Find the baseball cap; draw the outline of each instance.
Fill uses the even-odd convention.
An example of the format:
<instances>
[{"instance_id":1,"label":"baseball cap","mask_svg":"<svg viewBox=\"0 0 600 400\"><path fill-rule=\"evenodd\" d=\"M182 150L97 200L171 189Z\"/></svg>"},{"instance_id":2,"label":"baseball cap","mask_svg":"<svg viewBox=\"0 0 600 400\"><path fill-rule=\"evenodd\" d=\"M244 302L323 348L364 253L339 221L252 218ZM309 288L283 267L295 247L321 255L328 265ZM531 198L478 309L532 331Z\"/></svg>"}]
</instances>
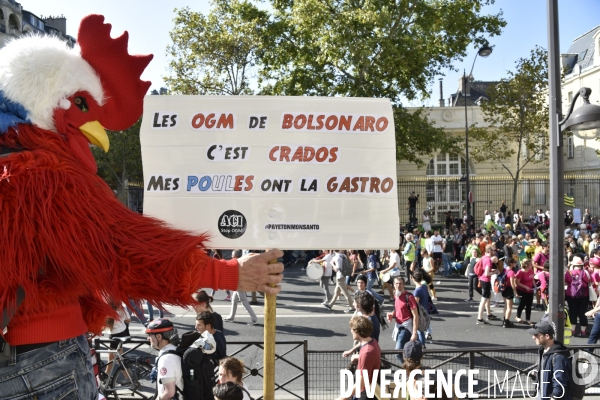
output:
<instances>
[{"instance_id":1,"label":"baseball cap","mask_svg":"<svg viewBox=\"0 0 600 400\"><path fill-rule=\"evenodd\" d=\"M543 321L534 326L534 327L527 330L527 333L533 335L540 334L547 335L545 334L552 336L550 337L554 337L554 329L550 323Z\"/></svg>"},{"instance_id":2,"label":"baseball cap","mask_svg":"<svg viewBox=\"0 0 600 400\"><path fill-rule=\"evenodd\" d=\"M404 358L409 358L415 361L420 361L423 356L423 351L422 344L418 341L410 341L405 344L403 350L403 354Z\"/></svg>"}]
</instances>

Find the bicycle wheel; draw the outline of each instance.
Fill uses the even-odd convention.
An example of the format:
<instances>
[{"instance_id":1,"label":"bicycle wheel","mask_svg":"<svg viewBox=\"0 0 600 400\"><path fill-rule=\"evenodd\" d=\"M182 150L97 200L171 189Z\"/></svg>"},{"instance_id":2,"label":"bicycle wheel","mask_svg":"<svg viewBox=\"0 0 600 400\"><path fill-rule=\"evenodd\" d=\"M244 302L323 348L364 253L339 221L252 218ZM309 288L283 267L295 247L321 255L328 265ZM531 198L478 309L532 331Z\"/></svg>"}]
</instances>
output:
<instances>
[{"instance_id":1,"label":"bicycle wheel","mask_svg":"<svg viewBox=\"0 0 600 400\"><path fill-rule=\"evenodd\" d=\"M110 379L106 396L118 400L153 400L156 396L156 383L152 383L150 379L150 374L152 370L152 366L147 361L140 359L124 359L124 365L119 365Z\"/></svg>"}]
</instances>

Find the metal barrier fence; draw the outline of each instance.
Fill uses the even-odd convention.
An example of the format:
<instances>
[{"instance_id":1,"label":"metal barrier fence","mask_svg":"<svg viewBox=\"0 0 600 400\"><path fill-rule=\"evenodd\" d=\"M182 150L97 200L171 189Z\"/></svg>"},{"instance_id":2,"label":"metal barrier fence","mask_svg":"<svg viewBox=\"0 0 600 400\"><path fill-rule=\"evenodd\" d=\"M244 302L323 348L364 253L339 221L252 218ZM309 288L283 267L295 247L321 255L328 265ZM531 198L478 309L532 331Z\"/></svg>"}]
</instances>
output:
<instances>
[{"instance_id":1,"label":"metal barrier fence","mask_svg":"<svg viewBox=\"0 0 600 400\"><path fill-rule=\"evenodd\" d=\"M275 394L279 399L284 393L286 398L304 400L308 399L307 351L308 341L276 341L276 355L275 366L276 370L275 383ZM262 400L256 393L262 393L264 368L263 361L263 342L227 341L227 354L243 361L245 367L244 382L256 400ZM123 345L126 353L130 352L134 356L143 356L149 354L146 352L152 352L147 361L153 363L157 353L149 347L149 341L137 338ZM108 349L111 339L96 338L93 342L96 350Z\"/></svg>"},{"instance_id":2,"label":"metal barrier fence","mask_svg":"<svg viewBox=\"0 0 600 400\"><path fill-rule=\"evenodd\" d=\"M535 396L536 387L534 382L526 377L528 372L536 368L538 347L534 346L514 347L490 347L440 350L424 350L423 366L429 369L455 373L460 370L480 370L476 377L477 382L474 391L482 397L501 398L499 397L522 398ZM350 359L342 357L342 350L330 351L308 350L307 340L294 342L281 341L276 343L276 389L276 398L283 398L306 400L328 400L340 396L340 371L349 367ZM258 400L263 399L255 394L262 392L263 378L263 342L230 341L227 345L227 354L244 361L246 373L243 377L245 384ZM397 357L402 351L381 351L382 369L389 369L392 373L402 368L402 364ZM569 346L570 350L576 351L590 348L599 349L600 345L587 345ZM466 377L462 377L457 389L465 393L468 389ZM600 387L600 373L587 387ZM106 339L98 339L95 346L106 346L110 341ZM129 346L139 346L143 341L137 340ZM593 354L595 359L600 365L600 356Z\"/></svg>"},{"instance_id":3,"label":"metal barrier fence","mask_svg":"<svg viewBox=\"0 0 600 400\"><path fill-rule=\"evenodd\" d=\"M453 372L453 376L458 370L480 370L476 377L477 383L474 390L481 397L486 398L517 397L515 398L535 397L536 386L532 379L527 379L527 374L532 370L537 369L538 347L534 346L520 347L503 347L499 346L494 348L481 348L438 350L424 350L423 366L429 369ZM325 400L340 396L340 371L349 367L349 359L341 357L342 351L314 351L308 350L308 359L309 392L311 400ZM401 351L382 351L382 369L388 369L394 372L400 369L402 364L397 358ZM581 350L589 348L598 349L600 345L582 345L580 346L569 346L570 350ZM466 377L462 377L458 389L465 394L468 389ZM600 375L587 387L600 387ZM600 363L600 357L594 354L595 359Z\"/></svg>"},{"instance_id":4,"label":"metal barrier fence","mask_svg":"<svg viewBox=\"0 0 600 400\"><path fill-rule=\"evenodd\" d=\"M518 209L522 211L525 220L538 209L545 211L549 209L549 178L545 176L525 176L517 182L517 190L516 205L512 204L513 183L512 179L505 177L478 177L471 177L471 190L473 194L473 202L472 213L477 225L483 222L485 209L491 213L495 210L499 211L501 204L504 199L509 210ZM408 198L412 191L420 195L417 207L417 219L420 224L422 211L430 209L432 223L444 223L447 211L451 212L453 217L461 216L466 207L466 182L460 177L398 179L398 189L400 221L404 224L409 223L409 215L406 207ZM600 176L580 176L564 175L564 193L575 200L575 206L583 212L587 208L592 216L600 216Z\"/></svg>"}]
</instances>

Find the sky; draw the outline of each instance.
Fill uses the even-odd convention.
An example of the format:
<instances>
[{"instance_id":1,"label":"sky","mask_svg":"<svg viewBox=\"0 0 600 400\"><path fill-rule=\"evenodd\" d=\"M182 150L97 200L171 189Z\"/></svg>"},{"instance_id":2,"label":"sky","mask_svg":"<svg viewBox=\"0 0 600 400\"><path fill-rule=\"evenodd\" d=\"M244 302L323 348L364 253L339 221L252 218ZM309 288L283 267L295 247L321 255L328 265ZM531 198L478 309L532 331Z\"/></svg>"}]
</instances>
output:
<instances>
[{"instance_id":1,"label":"sky","mask_svg":"<svg viewBox=\"0 0 600 400\"><path fill-rule=\"evenodd\" d=\"M124 30L128 30L130 39L129 46L131 54L154 54L154 58L142 76L143 80L150 80L152 84L151 89L158 89L165 85L161 77L169 75L166 48L170 43L169 32L173 27L174 9L189 6L192 10L207 13L210 9L210 0L121 0L83 1L61 0L21 0L22 7L40 17L64 15L67 19L67 34L76 37L80 19L89 14L101 14L105 16L105 22L112 23L112 37L119 36ZM516 59L527 57L532 49L537 45L548 48L546 0L496 0L495 4L484 8L482 14L495 14L502 11L507 24L501 36L488 38L494 52L487 58L477 58L473 72L475 80L493 81L506 77L506 71L514 69ZM558 0L559 18L560 52L567 51L573 39L600 25L600 0ZM459 80L464 69L469 73L477 50L471 44L469 54L462 60L457 60L453 67L460 72L447 70L443 79L443 94L446 99L457 90ZM440 95L438 78L431 86L431 99L411 103L410 105L430 105L437 106Z\"/></svg>"}]
</instances>

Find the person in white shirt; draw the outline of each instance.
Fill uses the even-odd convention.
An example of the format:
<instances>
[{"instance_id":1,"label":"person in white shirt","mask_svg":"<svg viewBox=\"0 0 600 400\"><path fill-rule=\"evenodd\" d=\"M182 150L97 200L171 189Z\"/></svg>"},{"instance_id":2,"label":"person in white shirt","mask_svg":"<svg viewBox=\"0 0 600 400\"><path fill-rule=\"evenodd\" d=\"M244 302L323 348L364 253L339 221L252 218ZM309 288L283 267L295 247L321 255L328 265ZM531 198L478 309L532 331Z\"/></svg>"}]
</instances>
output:
<instances>
[{"instance_id":1,"label":"person in white shirt","mask_svg":"<svg viewBox=\"0 0 600 400\"><path fill-rule=\"evenodd\" d=\"M431 240L432 248L430 253L428 249L428 253L432 255L434 269L433 273L437 272L440 267L442 262L443 248L443 239L440 235L438 230L436 230L430 240Z\"/></svg>"},{"instance_id":2,"label":"person in white shirt","mask_svg":"<svg viewBox=\"0 0 600 400\"><path fill-rule=\"evenodd\" d=\"M331 278L332 274L332 266L331 262L333 259L333 255L330 250L322 250L325 255L322 259L315 261L320 263L324 270L323 276L321 278L319 283L324 292L325 296L325 301L322 303L323 305L328 304L331 298L331 295L329 291L329 282Z\"/></svg>"},{"instance_id":3,"label":"person in white shirt","mask_svg":"<svg viewBox=\"0 0 600 400\"><path fill-rule=\"evenodd\" d=\"M485 213L484 220L483 224L486 225L488 221L492 219L491 215L490 215L488 210L485 210Z\"/></svg>"},{"instance_id":4,"label":"person in white shirt","mask_svg":"<svg viewBox=\"0 0 600 400\"><path fill-rule=\"evenodd\" d=\"M336 278L336 284L333 297L330 302L323 304L323 306L331 310L333 305L334 305L341 293L345 297L348 304L348 308L343 312L347 313L354 312L354 309L352 301L350 297L346 283L346 278L341 271L342 267L343 259L348 257L345 251L341 250L336 250L333 255L331 262L333 271L336 273L335 280Z\"/></svg>"},{"instance_id":5,"label":"person in white shirt","mask_svg":"<svg viewBox=\"0 0 600 400\"><path fill-rule=\"evenodd\" d=\"M389 279L383 282L382 290L385 295L385 291L387 287L387 289L391 299L393 299L393 287L392 283L395 276L401 275L399 267L400 267L400 257L397 249L392 249L389 253L389 258L388 267L380 272L383 281L384 274L389 273Z\"/></svg>"},{"instance_id":6,"label":"person in white shirt","mask_svg":"<svg viewBox=\"0 0 600 400\"><path fill-rule=\"evenodd\" d=\"M183 391L183 378L181 366L181 356L168 352L177 350L175 345L179 340L178 334L171 321L163 318L159 318L149 323L145 331L150 342L152 348L159 351L155 368L157 372L157 388L158 400L170 400L177 394L177 390Z\"/></svg>"}]
</instances>

